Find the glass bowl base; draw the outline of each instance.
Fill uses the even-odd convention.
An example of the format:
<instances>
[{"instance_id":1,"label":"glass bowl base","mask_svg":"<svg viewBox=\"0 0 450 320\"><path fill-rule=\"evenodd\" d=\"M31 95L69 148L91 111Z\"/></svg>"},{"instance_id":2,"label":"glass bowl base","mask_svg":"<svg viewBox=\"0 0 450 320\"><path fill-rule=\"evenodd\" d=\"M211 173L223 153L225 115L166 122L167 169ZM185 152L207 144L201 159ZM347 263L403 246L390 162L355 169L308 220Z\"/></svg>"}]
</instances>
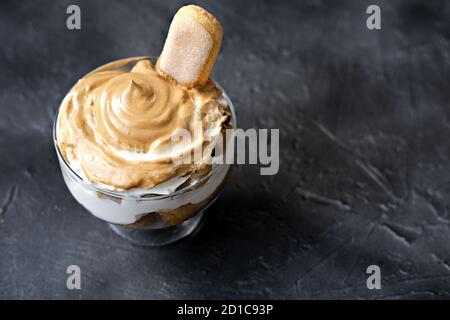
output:
<instances>
[{"instance_id":1,"label":"glass bowl base","mask_svg":"<svg viewBox=\"0 0 450 320\"><path fill-rule=\"evenodd\" d=\"M179 224L159 229L132 229L115 224L108 223L111 229L118 235L134 244L142 246L153 247L157 247L170 244L184 238L200 230L204 220L204 214L203 211L196 214L192 217Z\"/></svg>"}]
</instances>

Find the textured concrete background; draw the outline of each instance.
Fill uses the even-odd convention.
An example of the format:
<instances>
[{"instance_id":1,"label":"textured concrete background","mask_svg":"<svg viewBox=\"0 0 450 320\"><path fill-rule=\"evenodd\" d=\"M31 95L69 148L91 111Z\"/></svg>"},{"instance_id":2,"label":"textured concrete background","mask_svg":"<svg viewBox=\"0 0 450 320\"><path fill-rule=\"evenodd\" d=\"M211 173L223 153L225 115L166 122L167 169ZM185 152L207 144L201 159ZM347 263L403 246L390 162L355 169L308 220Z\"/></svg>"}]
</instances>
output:
<instances>
[{"instance_id":1,"label":"textured concrete background","mask_svg":"<svg viewBox=\"0 0 450 320\"><path fill-rule=\"evenodd\" d=\"M196 237L161 249L148 249L131 245L114 234L105 223L92 217L75 202L63 183L52 144L51 131L53 117L64 95L75 81L94 67L122 57L159 54L172 16L182 2L165 1L0 1L0 298L372 298L450 298L450 89L450 3L445 1L375 1L382 8L382 31L368 31L365 25L366 7L374 1L210 1L201 3L219 18L225 29L225 39L213 76L225 87L235 104L240 128L280 128L281 167L278 176L260 177L258 166L240 166L219 200L209 209L206 224ZM82 31L68 31L65 26L67 5L78 3L82 11ZM70 264L80 265L82 272L82 290L67 290L65 269ZM366 267L372 264L380 265L382 273L382 290L366 289Z\"/></svg>"}]
</instances>

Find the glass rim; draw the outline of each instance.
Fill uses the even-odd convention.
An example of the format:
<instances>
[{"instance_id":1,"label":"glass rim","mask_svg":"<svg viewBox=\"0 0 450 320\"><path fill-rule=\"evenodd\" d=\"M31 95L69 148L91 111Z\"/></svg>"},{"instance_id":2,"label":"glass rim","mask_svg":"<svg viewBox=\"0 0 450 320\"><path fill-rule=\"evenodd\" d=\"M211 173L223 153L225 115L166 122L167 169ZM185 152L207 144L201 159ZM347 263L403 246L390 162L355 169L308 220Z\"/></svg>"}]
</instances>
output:
<instances>
[{"instance_id":1,"label":"glass rim","mask_svg":"<svg viewBox=\"0 0 450 320\"><path fill-rule=\"evenodd\" d=\"M75 179L89 189L115 198L126 199L126 198L137 199L141 201L150 200L170 198L192 190L201 185L206 181L225 164L220 164L213 167L207 175L196 181L192 184L166 195L154 194L150 193L146 194L133 194L129 193L132 189L121 191L108 189L85 179L73 169L63 156L58 144L56 127L57 127L58 118L61 105L60 104L54 116L52 132L53 142L58 158L60 164L61 162L64 166ZM89 72L82 77L83 78L92 73L113 63L116 63L120 61L130 60L132 62L147 59L153 62L157 59L157 57L149 56L140 56L136 57L133 57L117 59L102 65ZM222 92L222 96L227 102L231 115L231 122L233 126L233 130L236 129L236 117L233 103L220 84L213 79L212 79ZM145 188L137 188L135 189L146 190ZM74 87L72 86L68 93Z\"/></svg>"}]
</instances>

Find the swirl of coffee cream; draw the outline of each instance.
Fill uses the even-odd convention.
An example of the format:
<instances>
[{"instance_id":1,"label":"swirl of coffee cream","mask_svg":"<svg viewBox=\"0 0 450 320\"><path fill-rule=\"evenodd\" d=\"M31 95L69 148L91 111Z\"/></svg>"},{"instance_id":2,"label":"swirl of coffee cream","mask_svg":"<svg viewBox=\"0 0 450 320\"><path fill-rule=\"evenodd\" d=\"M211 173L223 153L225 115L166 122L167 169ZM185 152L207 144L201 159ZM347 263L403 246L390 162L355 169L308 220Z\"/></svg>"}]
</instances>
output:
<instances>
[{"instance_id":1,"label":"swirl of coffee cream","mask_svg":"<svg viewBox=\"0 0 450 320\"><path fill-rule=\"evenodd\" d=\"M205 158L195 163L179 163L172 160L193 153L195 149L212 150L216 141L215 137L205 139L204 130L219 135L223 125L230 117L226 104L221 97L221 92L211 79L204 87L188 90L178 86L157 73L149 60L143 59L136 62L132 57L107 65L92 72L78 81L62 102L57 120L57 137L58 145L65 160L74 168L78 168L90 182L102 184L118 190L125 190L133 188L151 188L172 178L193 174L207 167ZM190 145L181 150L171 137L181 130L187 130L192 138ZM136 63L130 71L122 69L130 63Z\"/></svg>"}]
</instances>

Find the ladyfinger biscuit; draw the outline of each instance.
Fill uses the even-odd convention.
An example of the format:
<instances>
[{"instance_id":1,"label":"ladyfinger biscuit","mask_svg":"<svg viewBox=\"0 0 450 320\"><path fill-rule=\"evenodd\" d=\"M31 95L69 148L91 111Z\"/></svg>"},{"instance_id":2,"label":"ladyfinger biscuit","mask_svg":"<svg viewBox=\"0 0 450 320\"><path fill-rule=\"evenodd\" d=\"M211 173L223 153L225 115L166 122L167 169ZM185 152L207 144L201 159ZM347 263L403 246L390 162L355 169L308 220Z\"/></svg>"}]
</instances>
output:
<instances>
[{"instance_id":1,"label":"ladyfinger biscuit","mask_svg":"<svg viewBox=\"0 0 450 320\"><path fill-rule=\"evenodd\" d=\"M163 50L157 62L157 69L160 74L173 79L180 85L189 89L196 86L200 86L206 83L219 51L223 34L223 28L214 16L199 6L191 5L180 8L174 17L170 26Z\"/></svg>"}]
</instances>

